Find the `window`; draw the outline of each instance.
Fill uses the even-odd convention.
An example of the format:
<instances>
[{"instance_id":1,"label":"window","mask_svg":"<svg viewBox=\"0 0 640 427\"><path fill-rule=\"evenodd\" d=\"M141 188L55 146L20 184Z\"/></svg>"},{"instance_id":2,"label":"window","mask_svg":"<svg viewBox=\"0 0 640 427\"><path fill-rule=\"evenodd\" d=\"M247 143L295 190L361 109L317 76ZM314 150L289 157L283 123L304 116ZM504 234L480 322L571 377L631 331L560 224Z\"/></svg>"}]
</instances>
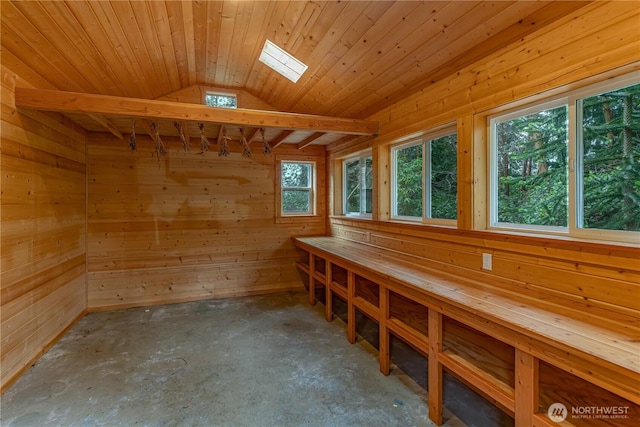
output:
<instances>
[{"instance_id":1,"label":"window","mask_svg":"<svg viewBox=\"0 0 640 427\"><path fill-rule=\"evenodd\" d=\"M576 179L577 207L576 224L578 228L627 231L640 231L640 84L621 86L581 98L576 99L576 142L577 174Z\"/></svg>"},{"instance_id":2,"label":"window","mask_svg":"<svg viewBox=\"0 0 640 427\"><path fill-rule=\"evenodd\" d=\"M356 215L369 216L372 214L373 202L373 167L371 154L347 159L343 161L343 200L344 214L349 215Z\"/></svg>"},{"instance_id":3,"label":"window","mask_svg":"<svg viewBox=\"0 0 640 427\"><path fill-rule=\"evenodd\" d=\"M568 177L567 173L568 149L567 137L568 133L567 104L560 102L554 103L519 111L495 118L491 122L493 156L493 200L492 225L506 225L517 227L521 225L545 227L566 227L568 223Z\"/></svg>"},{"instance_id":4,"label":"window","mask_svg":"<svg viewBox=\"0 0 640 427\"><path fill-rule=\"evenodd\" d=\"M394 218L448 224L454 224L451 220L455 220L457 216L457 136L454 130L449 127L443 130L421 139L397 146L392 148L392 210Z\"/></svg>"},{"instance_id":5,"label":"window","mask_svg":"<svg viewBox=\"0 0 640 427\"><path fill-rule=\"evenodd\" d=\"M228 94L212 93L210 92L205 94L205 105L216 107L229 108L237 108L237 99L236 95Z\"/></svg>"},{"instance_id":6,"label":"window","mask_svg":"<svg viewBox=\"0 0 640 427\"><path fill-rule=\"evenodd\" d=\"M314 163L310 162L282 161L280 170L281 196L281 215L313 215L315 210L314 191Z\"/></svg>"},{"instance_id":7,"label":"window","mask_svg":"<svg viewBox=\"0 0 640 427\"><path fill-rule=\"evenodd\" d=\"M562 233L576 236L623 241L638 241L640 228L640 167L637 162L640 157L640 85L638 81L640 74L634 74L572 92L555 100L491 118L489 128L491 143L490 168L490 226Z\"/></svg>"}]
</instances>

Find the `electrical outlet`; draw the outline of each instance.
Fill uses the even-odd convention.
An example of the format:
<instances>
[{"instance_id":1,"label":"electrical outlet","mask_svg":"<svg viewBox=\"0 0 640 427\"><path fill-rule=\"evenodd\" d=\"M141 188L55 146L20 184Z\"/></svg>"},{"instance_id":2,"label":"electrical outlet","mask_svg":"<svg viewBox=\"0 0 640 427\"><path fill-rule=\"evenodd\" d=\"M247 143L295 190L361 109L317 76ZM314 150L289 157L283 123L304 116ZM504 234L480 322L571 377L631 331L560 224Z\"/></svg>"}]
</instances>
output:
<instances>
[{"instance_id":1,"label":"electrical outlet","mask_svg":"<svg viewBox=\"0 0 640 427\"><path fill-rule=\"evenodd\" d=\"M491 271L492 269L492 254L487 253L483 253L482 256L482 269L487 270Z\"/></svg>"}]
</instances>

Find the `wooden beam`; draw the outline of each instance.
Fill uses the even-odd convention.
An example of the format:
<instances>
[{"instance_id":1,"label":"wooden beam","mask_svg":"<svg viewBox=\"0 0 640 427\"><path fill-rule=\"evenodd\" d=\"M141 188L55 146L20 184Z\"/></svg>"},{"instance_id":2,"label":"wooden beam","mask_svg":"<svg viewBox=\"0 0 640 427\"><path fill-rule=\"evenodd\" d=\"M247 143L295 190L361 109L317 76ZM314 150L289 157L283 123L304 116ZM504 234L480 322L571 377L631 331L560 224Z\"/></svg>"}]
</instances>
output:
<instances>
[{"instance_id":1,"label":"wooden beam","mask_svg":"<svg viewBox=\"0 0 640 427\"><path fill-rule=\"evenodd\" d=\"M378 122L344 118L244 109L217 108L203 105L164 101L49 90L21 88L16 88L15 101L17 107L66 113L100 114L105 116L149 118L221 123L244 126L319 131L361 135L376 135L379 127Z\"/></svg>"},{"instance_id":2,"label":"wooden beam","mask_svg":"<svg viewBox=\"0 0 640 427\"><path fill-rule=\"evenodd\" d=\"M316 132L308 137L304 140L297 144L297 149L302 149L310 145L316 140L326 134L325 132Z\"/></svg>"},{"instance_id":3,"label":"wooden beam","mask_svg":"<svg viewBox=\"0 0 640 427\"><path fill-rule=\"evenodd\" d=\"M250 128L247 133L246 136L247 143L251 143L255 137L258 133L260 129L261 128ZM247 130L245 128L245 130L243 132Z\"/></svg>"},{"instance_id":4,"label":"wooden beam","mask_svg":"<svg viewBox=\"0 0 640 427\"><path fill-rule=\"evenodd\" d=\"M99 124L106 128L108 131L121 140L125 139L122 134L112 122L104 116L96 114L88 114L88 116Z\"/></svg>"},{"instance_id":5,"label":"wooden beam","mask_svg":"<svg viewBox=\"0 0 640 427\"><path fill-rule=\"evenodd\" d=\"M276 138L269 143L269 144L273 150L275 148L279 145L284 142L285 139L295 131L291 130L286 130L282 132L276 137Z\"/></svg>"},{"instance_id":6,"label":"wooden beam","mask_svg":"<svg viewBox=\"0 0 640 427\"><path fill-rule=\"evenodd\" d=\"M189 129L188 122L186 121L181 121L180 124L182 128L183 133L186 141L190 144L191 139Z\"/></svg>"},{"instance_id":7,"label":"wooden beam","mask_svg":"<svg viewBox=\"0 0 640 427\"><path fill-rule=\"evenodd\" d=\"M147 133L151 138L154 142L156 140L156 136L154 132L152 131L151 126L151 121L149 120L140 120L139 122Z\"/></svg>"},{"instance_id":8,"label":"wooden beam","mask_svg":"<svg viewBox=\"0 0 640 427\"><path fill-rule=\"evenodd\" d=\"M326 148L327 151L335 151L344 149L356 146L370 141L376 138L378 135L364 135L360 136L356 135L347 135L327 145Z\"/></svg>"}]
</instances>

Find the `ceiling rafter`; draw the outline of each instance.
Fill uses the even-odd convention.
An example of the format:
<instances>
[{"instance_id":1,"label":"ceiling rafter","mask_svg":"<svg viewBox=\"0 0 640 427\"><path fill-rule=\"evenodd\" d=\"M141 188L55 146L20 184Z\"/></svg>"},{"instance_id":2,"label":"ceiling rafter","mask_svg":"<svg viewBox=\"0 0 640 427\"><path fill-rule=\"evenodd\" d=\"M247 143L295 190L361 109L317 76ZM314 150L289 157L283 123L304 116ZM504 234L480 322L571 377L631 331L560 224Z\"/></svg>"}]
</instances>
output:
<instances>
[{"instance_id":1,"label":"ceiling rafter","mask_svg":"<svg viewBox=\"0 0 640 427\"><path fill-rule=\"evenodd\" d=\"M291 130L284 130L274 139L269 143L270 147L273 149L283 143L286 139L288 137L295 131Z\"/></svg>"},{"instance_id":2,"label":"ceiling rafter","mask_svg":"<svg viewBox=\"0 0 640 427\"><path fill-rule=\"evenodd\" d=\"M103 116L98 114L88 114L88 116L101 125L107 129L108 131L121 140L125 139L123 135L119 130L110 120Z\"/></svg>"},{"instance_id":3,"label":"ceiling rafter","mask_svg":"<svg viewBox=\"0 0 640 427\"><path fill-rule=\"evenodd\" d=\"M324 132L316 132L311 135L296 145L298 149L302 149L312 144L314 141L323 136L327 134Z\"/></svg>"}]
</instances>

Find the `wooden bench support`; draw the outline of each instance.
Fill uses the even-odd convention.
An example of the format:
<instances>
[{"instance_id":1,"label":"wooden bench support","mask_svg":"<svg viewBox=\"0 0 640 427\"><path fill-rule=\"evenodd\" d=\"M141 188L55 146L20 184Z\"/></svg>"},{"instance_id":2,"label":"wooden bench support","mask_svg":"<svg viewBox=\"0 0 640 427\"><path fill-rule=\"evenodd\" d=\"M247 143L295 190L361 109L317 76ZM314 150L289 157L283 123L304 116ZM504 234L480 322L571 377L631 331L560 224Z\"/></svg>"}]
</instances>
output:
<instances>
[{"instance_id":1,"label":"wooden bench support","mask_svg":"<svg viewBox=\"0 0 640 427\"><path fill-rule=\"evenodd\" d=\"M516 375L515 400L515 427L527 427L533 425L533 417L538 408L538 398L539 394L538 387L538 360L531 355L521 350L516 349L515 357L516 359L515 371Z\"/></svg>"},{"instance_id":2,"label":"wooden bench support","mask_svg":"<svg viewBox=\"0 0 640 427\"><path fill-rule=\"evenodd\" d=\"M387 325L389 318L389 289L380 287L379 304L379 355L380 371L385 375L389 375L390 371L390 337Z\"/></svg>"},{"instance_id":3,"label":"wooden bench support","mask_svg":"<svg viewBox=\"0 0 640 427\"><path fill-rule=\"evenodd\" d=\"M354 301L355 297L355 274L353 271L349 271L348 274L348 312L347 333L348 341L352 344L356 342L356 317Z\"/></svg>"},{"instance_id":4,"label":"wooden bench support","mask_svg":"<svg viewBox=\"0 0 640 427\"><path fill-rule=\"evenodd\" d=\"M443 374L445 370L514 418L516 427L550 427L557 424L537 410L561 399L569 406L583 404L585 387L600 401L627 408L634 418L615 425L632 426L640 415L640 369L637 356L640 352L638 318L634 313L616 313L614 321L598 310L591 312L588 306L577 309L547 294L536 296L467 279L421 267L417 257L364 244L331 237L293 239L297 246L307 252L297 267L309 275L309 303L315 305L317 285L325 286L325 319L332 322L334 294L347 302L347 338L350 343L356 343L356 309L379 324L379 369L386 376L391 370L390 347L391 333L427 357L429 418L438 425L443 424ZM579 400L570 401L573 389L582 389ZM568 419L561 425L572 426Z\"/></svg>"},{"instance_id":5,"label":"wooden bench support","mask_svg":"<svg viewBox=\"0 0 640 427\"><path fill-rule=\"evenodd\" d=\"M428 397L429 417L436 425L441 425L443 421L443 373L442 366L439 361L439 356L442 351L442 315L435 310L430 308L428 313L429 315L429 345L428 368Z\"/></svg>"}]
</instances>

